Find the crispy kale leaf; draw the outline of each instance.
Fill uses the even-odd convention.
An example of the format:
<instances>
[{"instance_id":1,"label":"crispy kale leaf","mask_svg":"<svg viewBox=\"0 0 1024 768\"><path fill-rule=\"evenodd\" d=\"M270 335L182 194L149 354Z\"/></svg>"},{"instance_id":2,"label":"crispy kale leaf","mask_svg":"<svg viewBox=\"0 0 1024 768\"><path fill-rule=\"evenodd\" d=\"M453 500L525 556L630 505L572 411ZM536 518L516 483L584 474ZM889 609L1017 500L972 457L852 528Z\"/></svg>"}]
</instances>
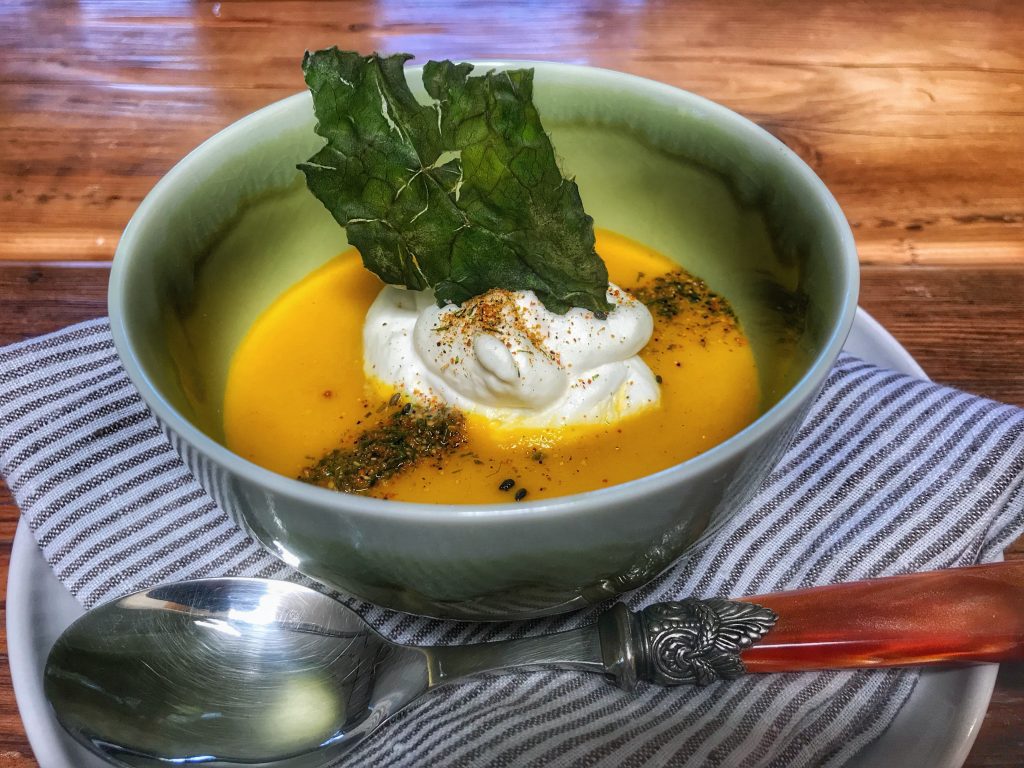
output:
<instances>
[{"instance_id":1,"label":"crispy kale leaf","mask_svg":"<svg viewBox=\"0 0 1024 768\"><path fill-rule=\"evenodd\" d=\"M551 145L532 102L533 70L513 70L470 77L472 65L431 61L424 67L423 82L435 104L421 105L409 89L402 69L408 54L362 56L334 48L306 54L302 66L313 97L318 132L328 143L300 167L310 189L347 231L349 241L360 251L365 265L386 282L416 289L433 288L439 303L459 303L494 288L533 290L549 310L562 313L575 306L606 313L607 270L594 249L593 220L584 212L576 183L561 176Z\"/></svg>"}]
</instances>

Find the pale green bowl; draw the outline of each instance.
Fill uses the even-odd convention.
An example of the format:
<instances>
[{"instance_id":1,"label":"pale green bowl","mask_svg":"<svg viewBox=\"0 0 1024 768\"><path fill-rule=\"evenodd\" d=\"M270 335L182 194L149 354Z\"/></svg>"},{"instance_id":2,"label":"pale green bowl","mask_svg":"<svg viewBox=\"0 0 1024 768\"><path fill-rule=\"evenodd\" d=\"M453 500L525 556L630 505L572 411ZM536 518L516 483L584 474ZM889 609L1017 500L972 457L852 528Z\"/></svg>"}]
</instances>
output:
<instances>
[{"instance_id":1,"label":"pale green bowl","mask_svg":"<svg viewBox=\"0 0 1024 768\"><path fill-rule=\"evenodd\" d=\"M222 444L220 417L226 372L233 351L251 323L285 289L345 247L344 233L303 186L295 166L318 147L309 95L295 95L246 117L207 141L173 168L143 201L119 242L111 278L108 304L116 347L131 379L185 461L216 501L271 551L312 578L384 606L427 615L480 619L510 619L559 612L597 602L647 582L677 558L711 523L737 511L779 458L830 369L854 320L859 266L846 218L823 184L795 154L751 122L700 97L648 80L591 68L536 62L536 101L567 172L576 176L586 208L598 224L643 242L682 263L731 300L747 331L760 368L765 411L757 421L730 439L690 461L632 482L579 495L516 504L445 506L386 501L334 493L269 472L232 453ZM409 69L410 83L419 94L419 69Z\"/></svg>"}]
</instances>

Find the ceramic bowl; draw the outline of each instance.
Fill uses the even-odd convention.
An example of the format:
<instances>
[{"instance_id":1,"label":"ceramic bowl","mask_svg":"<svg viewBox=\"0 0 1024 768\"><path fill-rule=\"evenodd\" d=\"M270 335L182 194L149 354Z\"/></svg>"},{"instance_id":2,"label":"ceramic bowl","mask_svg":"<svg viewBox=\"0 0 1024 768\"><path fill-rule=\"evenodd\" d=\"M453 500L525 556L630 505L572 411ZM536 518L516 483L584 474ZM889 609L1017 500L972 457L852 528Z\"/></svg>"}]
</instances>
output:
<instances>
[{"instance_id":1,"label":"ceramic bowl","mask_svg":"<svg viewBox=\"0 0 1024 768\"><path fill-rule=\"evenodd\" d=\"M756 125L717 104L662 84L606 70L536 62L535 99L566 172L576 177L586 208L598 225L634 238L677 260L731 300L744 325L759 365L764 414L742 432L687 462L625 484L562 498L510 504L451 506L407 503L335 493L269 472L232 453L223 444L220 417L227 368L234 349L253 321L285 289L346 247L344 232L305 189L295 166L319 148L309 94L294 95L244 118L201 145L168 173L144 200L119 241L110 282L109 306L115 344L127 372L183 459L220 506L278 557L318 581L384 606L424 615L473 619L512 619L559 612L604 600L651 580L713 524L739 510L782 453L835 361L853 321L858 289L857 256L845 217L823 184L795 154ZM409 84L422 95L417 68L408 69ZM214 248L234 239L242 248Z\"/></svg>"}]
</instances>

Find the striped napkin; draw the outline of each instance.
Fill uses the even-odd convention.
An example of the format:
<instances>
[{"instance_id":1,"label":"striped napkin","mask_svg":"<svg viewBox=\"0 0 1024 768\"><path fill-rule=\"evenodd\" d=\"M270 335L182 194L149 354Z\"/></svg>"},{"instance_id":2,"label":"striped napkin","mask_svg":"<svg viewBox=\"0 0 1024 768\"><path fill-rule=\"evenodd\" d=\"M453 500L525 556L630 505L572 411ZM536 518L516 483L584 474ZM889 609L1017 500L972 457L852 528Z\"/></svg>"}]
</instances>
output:
<instances>
[{"instance_id":1,"label":"striped napkin","mask_svg":"<svg viewBox=\"0 0 1024 768\"><path fill-rule=\"evenodd\" d=\"M708 533L664 575L625 598L632 608L682 596L741 595L992 560L1024 530L1024 412L843 356L789 451L752 500L730 520ZM106 320L96 320L0 350L0 468L47 560L65 586L86 606L162 582L214 575L240 575L305 580L241 533L185 469L134 390L115 356ZM917 672L889 671L753 676L700 689L648 687L628 695L594 675L545 671L487 675L436 690L344 756L343 766L840 766L882 733L915 688ZM513 624L478 624L436 621L394 612L339 595L383 634L402 643L455 644L553 632L595 620L596 610Z\"/></svg>"}]
</instances>

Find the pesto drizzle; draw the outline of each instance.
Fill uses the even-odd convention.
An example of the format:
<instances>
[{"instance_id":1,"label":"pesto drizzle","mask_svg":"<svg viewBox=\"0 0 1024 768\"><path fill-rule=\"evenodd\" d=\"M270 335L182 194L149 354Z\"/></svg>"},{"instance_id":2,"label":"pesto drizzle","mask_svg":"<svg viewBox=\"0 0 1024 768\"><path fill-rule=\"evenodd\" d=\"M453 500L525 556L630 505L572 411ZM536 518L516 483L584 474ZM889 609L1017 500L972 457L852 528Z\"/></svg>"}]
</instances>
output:
<instances>
[{"instance_id":1,"label":"pesto drizzle","mask_svg":"<svg viewBox=\"0 0 1024 768\"><path fill-rule=\"evenodd\" d=\"M297 479L332 490L350 493L365 493L380 483L427 459L442 459L466 443L465 418L460 411L438 405L418 405L408 402L396 408L385 419L357 435L353 441L353 447L332 450L312 465L303 469ZM387 406L397 406L400 401L397 395L388 400Z\"/></svg>"},{"instance_id":2,"label":"pesto drizzle","mask_svg":"<svg viewBox=\"0 0 1024 768\"><path fill-rule=\"evenodd\" d=\"M641 283L631 290L634 296L648 307L653 314L666 319L673 319L689 306L703 311L705 319L725 317L735 322L736 316L729 302L723 297L713 292L704 281L683 270L676 270Z\"/></svg>"}]
</instances>

